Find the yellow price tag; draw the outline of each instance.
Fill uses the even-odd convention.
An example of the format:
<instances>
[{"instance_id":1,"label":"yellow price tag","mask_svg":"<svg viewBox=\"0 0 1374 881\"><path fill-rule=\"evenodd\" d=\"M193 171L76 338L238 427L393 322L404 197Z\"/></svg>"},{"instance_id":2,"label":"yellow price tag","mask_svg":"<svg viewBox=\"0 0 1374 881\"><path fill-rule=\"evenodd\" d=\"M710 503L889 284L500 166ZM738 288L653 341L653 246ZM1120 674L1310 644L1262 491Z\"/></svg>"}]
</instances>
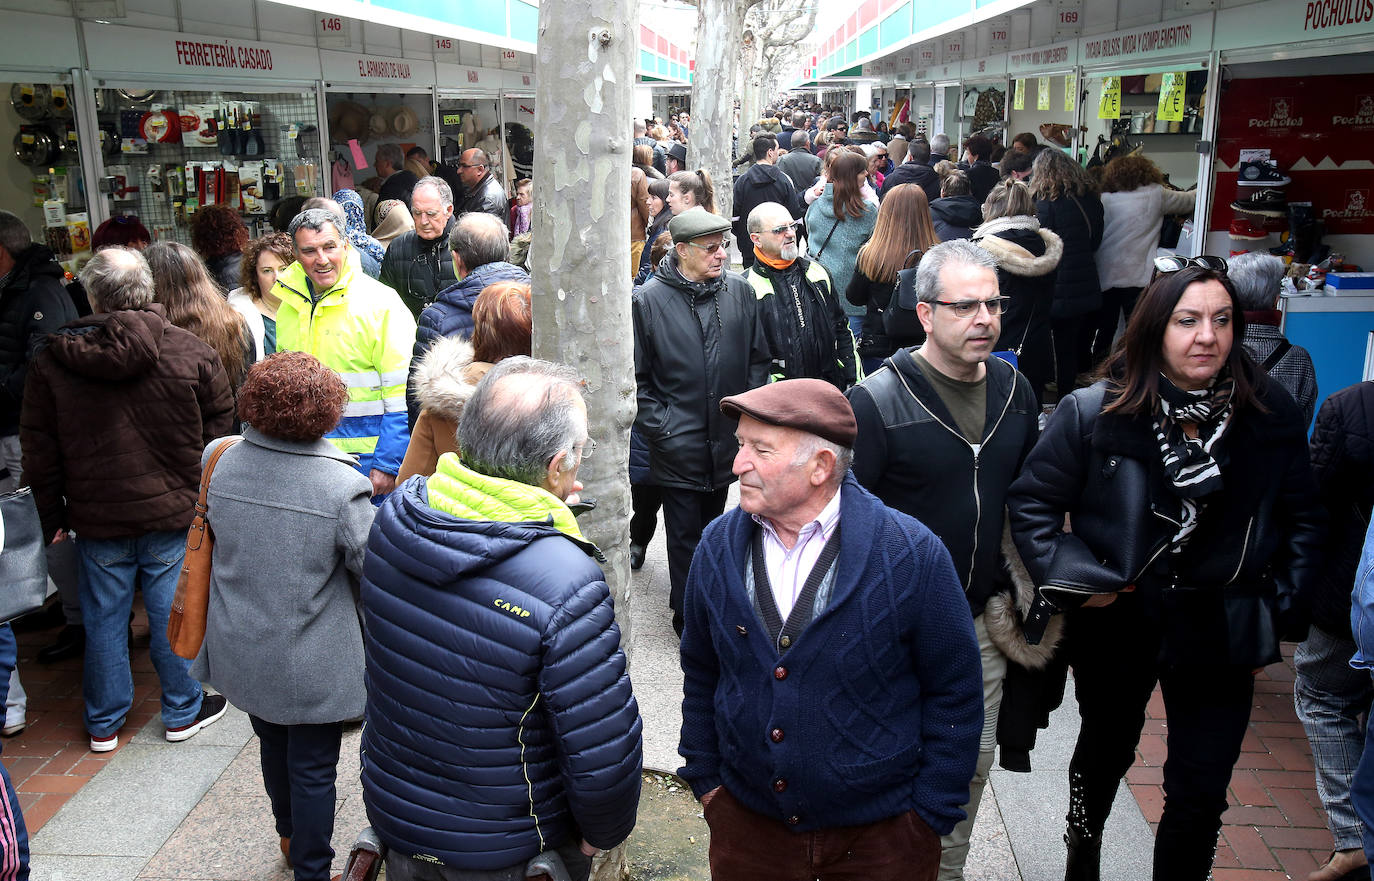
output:
<instances>
[{"instance_id":1,"label":"yellow price tag","mask_svg":"<svg viewBox=\"0 0 1374 881\"><path fill-rule=\"evenodd\" d=\"M1042 111L1050 109L1050 77L1038 77L1037 109Z\"/></svg>"},{"instance_id":2,"label":"yellow price tag","mask_svg":"<svg viewBox=\"0 0 1374 881\"><path fill-rule=\"evenodd\" d=\"M1186 87L1186 74L1182 72L1172 72L1163 74L1157 113L1157 119L1161 121L1182 121L1186 107L1185 91Z\"/></svg>"},{"instance_id":3,"label":"yellow price tag","mask_svg":"<svg viewBox=\"0 0 1374 881\"><path fill-rule=\"evenodd\" d=\"M1077 91L1076 74L1070 73L1065 76L1064 83L1064 112L1073 113L1076 108L1077 96Z\"/></svg>"},{"instance_id":4,"label":"yellow price tag","mask_svg":"<svg viewBox=\"0 0 1374 881\"><path fill-rule=\"evenodd\" d=\"M1119 119L1121 111L1121 79L1117 76L1103 77L1103 83L1098 112L1098 119Z\"/></svg>"},{"instance_id":5,"label":"yellow price tag","mask_svg":"<svg viewBox=\"0 0 1374 881\"><path fill-rule=\"evenodd\" d=\"M1025 103L1025 79L1018 79L1015 84L1015 88L1013 105L1013 109L1018 110L1023 110Z\"/></svg>"}]
</instances>

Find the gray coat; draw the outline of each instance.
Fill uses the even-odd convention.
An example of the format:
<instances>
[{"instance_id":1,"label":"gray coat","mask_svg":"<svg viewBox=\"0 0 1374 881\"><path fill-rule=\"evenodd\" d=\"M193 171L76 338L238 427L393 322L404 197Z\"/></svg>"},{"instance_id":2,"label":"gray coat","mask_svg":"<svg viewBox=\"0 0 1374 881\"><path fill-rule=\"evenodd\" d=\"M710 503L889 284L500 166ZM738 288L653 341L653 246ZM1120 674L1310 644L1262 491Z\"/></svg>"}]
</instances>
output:
<instances>
[{"instance_id":1,"label":"gray coat","mask_svg":"<svg viewBox=\"0 0 1374 881\"><path fill-rule=\"evenodd\" d=\"M239 709L278 725L321 724L362 717L365 706L363 645L357 608L358 584L374 509L370 502L371 483L354 468L353 459L325 440L303 443L270 438L245 425L243 442L227 451L217 464L210 486L207 517L215 538L206 639L190 673L215 688ZM220 438L207 447L202 464L224 440Z\"/></svg>"}]
</instances>

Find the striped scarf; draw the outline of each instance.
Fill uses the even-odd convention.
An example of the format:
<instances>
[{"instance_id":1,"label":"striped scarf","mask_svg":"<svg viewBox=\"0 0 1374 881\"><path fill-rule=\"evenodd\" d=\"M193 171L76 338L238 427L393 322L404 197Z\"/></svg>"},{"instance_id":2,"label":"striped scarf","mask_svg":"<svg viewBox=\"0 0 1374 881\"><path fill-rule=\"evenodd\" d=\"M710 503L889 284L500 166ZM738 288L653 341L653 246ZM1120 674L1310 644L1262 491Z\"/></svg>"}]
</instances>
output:
<instances>
[{"instance_id":1,"label":"striped scarf","mask_svg":"<svg viewBox=\"0 0 1374 881\"><path fill-rule=\"evenodd\" d=\"M1203 498L1222 488L1222 476L1213 452L1226 431L1233 413L1234 378L1223 371L1208 388L1195 391L1181 390L1161 373L1158 383L1158 395L1154 419L1155 433L1159 443L1164 471L1174 492L1182 500L1183 522L1173 541L1174 551L1178 550L1197 525ZM1183 430L1182 423L1194 423L1197 428L1197 438L1189 438Z\"/></svg>"}]
</instances>

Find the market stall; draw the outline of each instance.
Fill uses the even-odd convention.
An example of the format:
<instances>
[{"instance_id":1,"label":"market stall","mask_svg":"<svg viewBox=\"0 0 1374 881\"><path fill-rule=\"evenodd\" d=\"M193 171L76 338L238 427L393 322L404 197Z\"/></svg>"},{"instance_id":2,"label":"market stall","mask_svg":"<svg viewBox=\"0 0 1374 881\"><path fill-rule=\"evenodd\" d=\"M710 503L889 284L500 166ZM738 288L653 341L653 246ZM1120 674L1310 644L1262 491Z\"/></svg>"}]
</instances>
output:
<instances>
[{"instance_id":1,"label":"market stall","mask_svg":"<svg viewBox=\"0 0 1374 881\"><path fill-rule=\"evenodd\" d=\"M1007 58L1009 105L1007 113L1007 143L1018 134L1029 131L1039 142L1077 153L1076 147L1081 143L1079 127L1079 94L1077 73L1078 53L1077 42L1070 41L1041 48L1010 52Z\"/></svg>"},{"instance_id":2,"label":"market stall","mask_svg":"<svg viewBox=\"0 0 1374 881\"><path fill-rule=\"evenodd\" d=\"M269 230L272 211L285 197L319 195L323 185L319 123L318 56L294 46L84 22L87 56L91 71L91 99L99 125L99 197L91 205L92 225L114 215L135 215L157 240L189 241L189 226L196 212L209 204L228 204L242 214L252 236Z\"/></svg>"}]
</instances>

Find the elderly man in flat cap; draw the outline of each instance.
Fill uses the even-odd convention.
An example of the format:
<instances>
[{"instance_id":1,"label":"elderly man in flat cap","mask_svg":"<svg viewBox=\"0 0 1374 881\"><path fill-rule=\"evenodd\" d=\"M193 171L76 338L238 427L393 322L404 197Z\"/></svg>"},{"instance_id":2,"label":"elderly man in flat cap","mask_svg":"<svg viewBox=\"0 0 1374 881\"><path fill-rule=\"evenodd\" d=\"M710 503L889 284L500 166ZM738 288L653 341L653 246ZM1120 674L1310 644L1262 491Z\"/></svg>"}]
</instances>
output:
<instances>
[{"instance_id":1,"label":"elderly man in flat cap","mask_svg":"<svg viewBox=\"0 0 1374 881\"><path fill-rule=\"evenodd\" d=\"M821 380L796 378L723 399L720 410L738 420L735 474L740 478L740 507L709 525L697 549L686 590L681 660L685 676L680 772L700 799L711 832L710 861L713 881L766 878L931 881L939 871L940 841L961 818L978 752L983 712L979 650L958 578L944 544L917 520L884 506L848 473L857 424L846 398L834 386Z\"/></svg>"},{"instance_id":2,"label":"elderly man in flat cap","mask_svg":"<svg viewBox=\"0 0 1374 881\"><path fill-rule=\"evenodd\" d=\"M730 221L696 206L674 217L668 228L675 246L652 279L638 290L632 304L638 408L635 426L650 448L649 484L660 487L665 524L673 626L682 634L682 592L695 548L705 526L722 513L733 478L730 465L737 449L731 423L717 409L722 398L766 384L772 359L753 291L742 277L727 270Z\"/></svg>"}]
</instances>

